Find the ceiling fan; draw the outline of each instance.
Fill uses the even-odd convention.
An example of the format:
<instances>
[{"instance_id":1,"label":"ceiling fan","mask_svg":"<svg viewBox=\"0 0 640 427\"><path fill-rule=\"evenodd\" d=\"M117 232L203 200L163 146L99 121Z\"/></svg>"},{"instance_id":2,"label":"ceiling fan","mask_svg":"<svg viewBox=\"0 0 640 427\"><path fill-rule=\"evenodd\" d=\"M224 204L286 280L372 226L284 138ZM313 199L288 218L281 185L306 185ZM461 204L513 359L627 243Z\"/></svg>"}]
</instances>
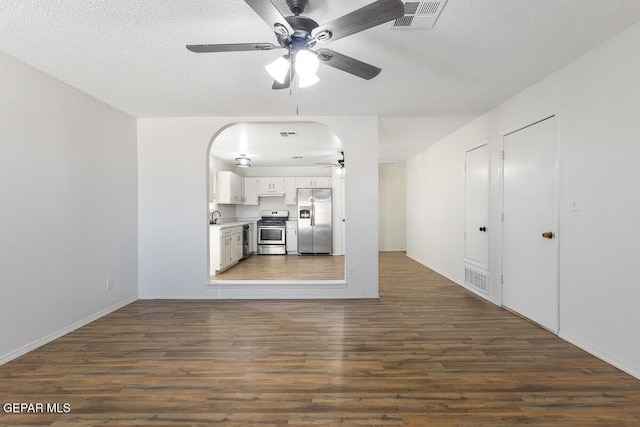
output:
<instances>
[{"instance_id":1,"label":"ceiling fan","mask_svg":"<svg viewBox=\"0 0 640 427\"><path fill-rule=\"evenodd\" d=\"M400 0L378 0L366 6L321 25L312 19L301 15L308 4L308 0L285 0L293 15L284 17L270 0L244 0L274 31L277 38L278 45L266 42L254 43L187 45L188 50L198 53L247 51L259 51L279 49L287 49L287 53L265 67L274 79L273 89L282 89L289 88L297 72L299 87L309 86L319 81L315 73L320 62L330 66L367 80L372 79L380 73L382 69L326 48L312 49L317 45L336 40L398 18L404 16L404 3Z\"/></svg>"},{"instance_id":2,"label":"ceiling fan","mask_svg":"<svg viewBox=\"0 0 640 427\"><path fill-rule=\"evenodd\" d=\"M323 167L328 167L337 168L338 170L342 170L345 168L344 151L341 151L340 154L342 158L333 163L329 162L319 162L315 164L322 165L326 165Z\"/></svg>"}]
</instances>

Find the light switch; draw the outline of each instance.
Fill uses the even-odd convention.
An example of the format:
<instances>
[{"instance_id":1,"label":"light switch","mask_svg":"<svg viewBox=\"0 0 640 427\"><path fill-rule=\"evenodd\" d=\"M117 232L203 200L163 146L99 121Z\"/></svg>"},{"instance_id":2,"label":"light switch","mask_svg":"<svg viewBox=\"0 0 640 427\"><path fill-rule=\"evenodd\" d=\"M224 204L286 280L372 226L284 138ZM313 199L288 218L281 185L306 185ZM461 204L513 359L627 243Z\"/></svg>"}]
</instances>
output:
<instances>
[{"instance_id":1,"label":"light switch","mask_svg":"<svg viewBox=\"0 0 640 427\"><path fill-rule=\"evenodd\" d=\"M575 200L570 202L570 210L573 211L579 211L580 209L579 202Z\"/></svg>"}]
</instances>

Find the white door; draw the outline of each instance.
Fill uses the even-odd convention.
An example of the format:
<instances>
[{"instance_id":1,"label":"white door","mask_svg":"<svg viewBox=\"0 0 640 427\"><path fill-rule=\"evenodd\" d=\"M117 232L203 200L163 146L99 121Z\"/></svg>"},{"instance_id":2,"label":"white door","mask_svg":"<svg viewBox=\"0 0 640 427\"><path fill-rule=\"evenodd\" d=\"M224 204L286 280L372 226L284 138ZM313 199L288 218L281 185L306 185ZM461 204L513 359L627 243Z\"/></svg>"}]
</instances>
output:
<instances>
[{"instance_id":1,"label":"white door","mask_svg":"<svg viewBox=\"0 0 640 427\"><path fill-rule=\"evenodd\" d=\"M558 164L557 160L558 142L557 119L552 117L504 136L504 185L503 256L503 305L553 332L558 333L558 242L557 238L558 218L557 187Z\"/></svg>"},{"instance_id":2,"label":"white door","mask_svg":"<svg viewBox=\"0 0 640 427\"><path fill-rule=\"evenodd\" d=\"M465 260L487 269L489 268L489 190L490 186L489 177L489 145L483 145L467 152L465 156Z\"/></svg>"}]
</instances>

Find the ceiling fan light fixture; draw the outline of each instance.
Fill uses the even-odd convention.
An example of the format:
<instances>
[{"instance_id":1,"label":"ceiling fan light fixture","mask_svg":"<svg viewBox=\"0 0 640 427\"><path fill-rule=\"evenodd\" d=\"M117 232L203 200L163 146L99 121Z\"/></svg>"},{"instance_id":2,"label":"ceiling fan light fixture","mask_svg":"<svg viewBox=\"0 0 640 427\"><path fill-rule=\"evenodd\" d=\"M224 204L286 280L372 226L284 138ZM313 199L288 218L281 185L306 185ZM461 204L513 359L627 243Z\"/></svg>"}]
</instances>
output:
<instances>
[{"instance_id":1,"label":"ceiling fan light fixture","mask_svg":"<svg viewBox=\"0 0 640 427\"><path fill-rule=\"evenodd\" d=\"M318 83L319 79L316 74L309 74L307 75L303 74L299 74L298 77L298 85L300 88L304 88L309 87Z\"/></svg>"},{"instance_id":2,"label":"ceiling fan light fixture","mask_svg":"<svg viewBox=\"0 0 640 427\"><path fill-rule=\"evenodd\" d=\"M306 76L315 75L315 74L319 67L319 60L317 56L310 51L305 49L306 50L301 50L296 53L295 70L299 76Z\"/></svg>"},{"instance_id":3,"label":"ceiling fan light fixture","mask_svg":"<svg viewBox=\"0 0 640 427\"><path fill-rule=\"evenodd\" d=\"M280 57L273 62L265 66L266 71L269 73L272 78L282 84L284 83L288 73L289 69L289 61L284 57Z\"/></svg>"},{"instance_id":4,"label":"ceiling fan light fixture","mask_svg":"<svg viewBox=\"0 0 640 427\"><path fill-rule=\"evenodd\" d=\"M235 165L236 167L247 168L251 166L251 159L247 158L245 154L241 154L241 157L237 158L235 158Z\"/></svg>"}]
</instances>

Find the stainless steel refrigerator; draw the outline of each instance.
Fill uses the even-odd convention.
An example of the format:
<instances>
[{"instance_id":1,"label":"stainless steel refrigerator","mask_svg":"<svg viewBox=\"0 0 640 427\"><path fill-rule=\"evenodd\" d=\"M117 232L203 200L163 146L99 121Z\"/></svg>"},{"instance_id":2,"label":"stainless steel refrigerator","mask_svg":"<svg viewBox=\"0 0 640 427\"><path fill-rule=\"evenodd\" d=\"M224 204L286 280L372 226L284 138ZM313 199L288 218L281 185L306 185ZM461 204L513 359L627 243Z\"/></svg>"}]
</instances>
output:
<instances>
[{"instance_id":1,"label":"stainless steel refrigerator","mask_svg":"<svg viewBox=\"0 0 640 427\"><path fill-rule=\"evenodd\" d=\"M298 212L298 253L303 254L332 254L332 249L333 238L332 229L332 190L329 188L305 188L297 190Z\"/></svg>"}]
</instances>

